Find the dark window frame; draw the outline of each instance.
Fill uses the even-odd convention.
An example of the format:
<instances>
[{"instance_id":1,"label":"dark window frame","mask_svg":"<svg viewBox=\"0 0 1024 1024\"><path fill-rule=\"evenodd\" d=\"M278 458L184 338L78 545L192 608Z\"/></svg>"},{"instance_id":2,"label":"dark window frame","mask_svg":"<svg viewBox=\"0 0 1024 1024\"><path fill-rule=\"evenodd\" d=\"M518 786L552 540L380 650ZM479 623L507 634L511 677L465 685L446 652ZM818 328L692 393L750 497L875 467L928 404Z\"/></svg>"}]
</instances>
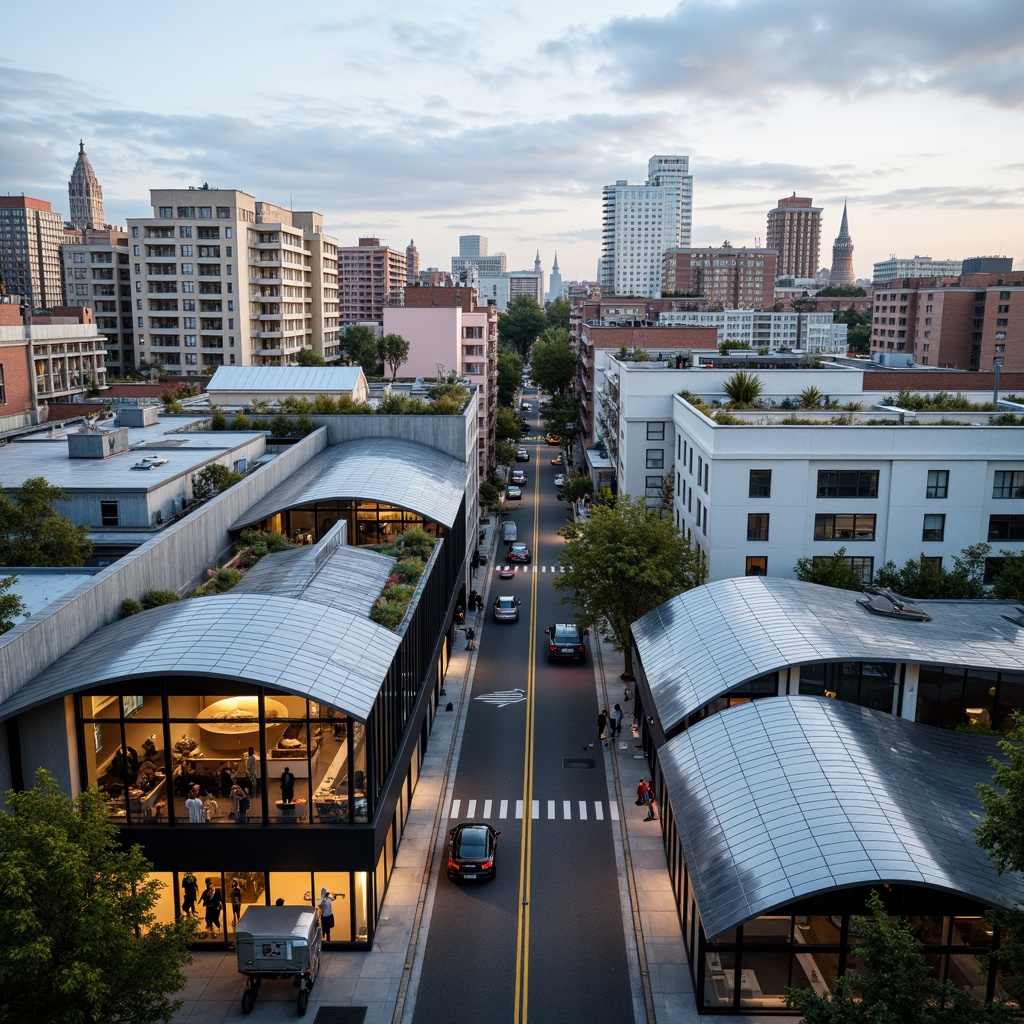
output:
<instances>
[{"instance_id":1,"label":"dark window frame","mask_svg":"<svg viewBox=\"0 0 1024 1024\"><path fill-rule=\"evenodd\" d=\"M748 498L771 498L772 469L752 469L749 471Z\"/></svg>"},{"instance_id":2,"label":"dark window frame","mask_svg":"<svg viewBox=\"0 0 1024 1024\"><path fill-rule=\"evenodd\" d=\"M879 470L819 470L817 476L817 485L816 494L817 498L878 498Z\"/></svg>"}]
</instances>

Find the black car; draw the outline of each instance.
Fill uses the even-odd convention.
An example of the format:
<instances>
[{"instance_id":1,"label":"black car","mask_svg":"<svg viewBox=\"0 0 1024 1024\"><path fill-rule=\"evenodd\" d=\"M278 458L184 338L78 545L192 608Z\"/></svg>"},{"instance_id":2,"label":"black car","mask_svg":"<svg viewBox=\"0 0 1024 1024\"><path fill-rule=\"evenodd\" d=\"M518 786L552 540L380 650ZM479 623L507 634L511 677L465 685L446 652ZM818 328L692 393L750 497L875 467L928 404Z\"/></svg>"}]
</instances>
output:
<instances>
[{"instance_id":1,"label":"black car","mask_svg":"<svg viewBox=\"0 0 1024 1024\"><path fill-rule=\"evenodd\" d=\"M586 661L586 648L582 639L589 634L587 630L582 630L574 623L557 623L548 627L544 631L548 638L547 660L550 662L570 660L582 662Z\"/></svg>"},{"instance_id":2,"label":"black car","mask_svg":"<svg viewBox=\"0 0 1024 1024\"><path fill-rule=\"evenodd\" d=\"M447 863L447 873L450 879L467 881L496 878L496 862L497 838L501 833L485 822L462 822L449 831L449 843Z\"/></svg>"}]
</instances>

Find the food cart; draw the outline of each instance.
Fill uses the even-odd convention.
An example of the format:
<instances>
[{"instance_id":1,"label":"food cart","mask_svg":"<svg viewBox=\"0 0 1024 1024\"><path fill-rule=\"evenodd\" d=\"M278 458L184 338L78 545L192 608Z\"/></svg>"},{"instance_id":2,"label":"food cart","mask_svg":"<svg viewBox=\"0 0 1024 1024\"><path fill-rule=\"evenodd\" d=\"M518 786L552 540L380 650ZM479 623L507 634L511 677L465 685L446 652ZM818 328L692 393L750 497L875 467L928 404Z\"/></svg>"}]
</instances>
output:
<instances>
[{"instance_id":1,"label":"food cart","mask_svg":"<svg viewBox=\"0 0 1024 1024\"><path fill-rule=\"evenodd\" d=\"M242 1010L246 1015L251 1012L263 979L291 978L298 989L297 1001L298 1015L303 1016L307 1009L309 992L318 976L322 941L319 915L316 909L307 905L297 906L249 906L238 922L235 932L238 970L247 979L242 998Z\"/></svg>"}]
</instances>

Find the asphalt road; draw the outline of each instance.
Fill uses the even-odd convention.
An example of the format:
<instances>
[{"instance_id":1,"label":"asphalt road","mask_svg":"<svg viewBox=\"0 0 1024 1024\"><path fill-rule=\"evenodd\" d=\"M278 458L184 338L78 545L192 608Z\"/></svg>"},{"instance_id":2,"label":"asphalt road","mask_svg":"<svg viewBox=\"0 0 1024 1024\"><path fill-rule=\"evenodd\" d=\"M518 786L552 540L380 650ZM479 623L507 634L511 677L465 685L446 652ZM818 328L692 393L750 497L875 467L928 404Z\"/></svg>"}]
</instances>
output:
<instances>
[{"instance_id":1,"label":"asphalt road","mask_svg":"<svg viewBox=\"0 0 1024 1024\"><path fill-rule=\"evenodd\" d=\"M454 883L445 876L445 857L435 866L440 875L430 911L428 940L414 1007L416 1024L465 1024L506 1021L535 1024L633 1020L633 1009L613 840L617 809L610 804L603 761L610 754L597 739L597 694L589 648L586 664L547 664L545 627L556 621L572 621L572 608L559 604L552 585L563 543L557 532L566 521L567 504L557 502L550 460L558 451L541 441L526 442L530 455L522 503L512 516L533 553L531 569L506 582L496 576L506 549L499 544L490 572L485 621L479 635L477 662L458 763L449 827L462 820L487 820L500 830L497 879L481 883ZM518 624L493 623L488 608L497 594L514 594L522 600ZM530 397L535 409L526 417L536 435L540 433L536 398Z\"/></svg>"}]
</instances>

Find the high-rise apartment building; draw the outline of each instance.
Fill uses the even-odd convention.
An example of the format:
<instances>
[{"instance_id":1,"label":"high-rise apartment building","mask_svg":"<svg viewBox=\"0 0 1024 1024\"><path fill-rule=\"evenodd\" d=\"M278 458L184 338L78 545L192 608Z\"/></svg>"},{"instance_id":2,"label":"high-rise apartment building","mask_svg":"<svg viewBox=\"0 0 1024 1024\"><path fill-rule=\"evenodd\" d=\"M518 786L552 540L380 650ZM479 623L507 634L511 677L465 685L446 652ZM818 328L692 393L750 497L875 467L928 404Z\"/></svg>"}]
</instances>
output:
<instances>
[{"instance_id":1,"label":"high-rise apartment building","mask_svg":"<svg viewBox=\"0 0 1024 1024\"><path fill-rule=\"evenodd\" d=\"M68 185L70 216L69 226L81 230L102 230L105 224L102 189L84 150L84 141L80 140L80 151Z\"/></svg>"},{"instance_id":2,"label":"high-rise apartment building","mask_svg":"<svg viewBox=\"0 0 1024 1024\"><path fill-rule=\"evenodd\" d=\"M962 260L934 260L930 257L916 255L912 258L900 258L893 256L886 260L873 264L872 283L877 286L891 281L915 277L958 277L962 271Z\"/></svg>"},{"instance_id":3,"label":"high-rise apartment building","mask_svg":"<svg viewBox=\"0 0 1024 1024\"><path fill-rule=\"evenodd\" d=\"M410 285L418 283L420 268L420 262L418 250L413 239L406 249L406 283Z\"/></svg>"},{"instance_id":4,"label":"high-rise apartment building","mask_svg":"<svg viewBox=\"0 0 1024 1024\"><path fill-rule=\"evenodd\" d=\"M171 372L194 376L221 365L293 365L300 350L307 347L323 355L338 351L336 240L322 233L322 215L311 211L295 212L260 201L242 191L204 188L150 190L154 216L127 221L137 365L159 366Z\"/></svg>"},{"instance_id":5,"label":"high-rise apartment building","mask_svg":"<svg viewBox=\"0 0 1024 1024\"><path fill-rule=\"evenodd\" d=\"M488 241L487 237L478 235L463 235L459 237L459 256L469 258L486 257L488 254Z\"/></svg>"},{"instance_id":6,"label":"high-rise apartment building","mask_svg":"<svg viewBox=\"0 0 1024 1024\"><path fill-rule=\"evenodd\" d=\"M834 286L851 286L856 285L856 277L853 265L853 257L854 247L848 227L847 207L845 201L841 224L840 231L834 242L832 264L829 274L829 285Z\"/></svg>"},{"instance_id":7,"label":"high-rise apartment building","mask_svg":"<svg viewBox=\"0 0 1024 1024\"><path fill-rule=\"evenodd\" d=\"M625 179L603 188L601 287L603 295L658 297L661 293L662 257L669 248L690 246L692 219L692 176L688 170L688 156L656 155L649 160L647 181L642 185L629 184Z\"/></svg>"},{"instance_id":8,"label":"high-rise apartment building","mask_svg":"<svg viewBox=\"0 0 1024 1024\"><path fill-rule=\"evenodd\" d=\"M705 298L712 303L719 303L727 309L770 309L774 302L774 284L776 276L776 252L771 249L734 247L726 240L721 248L670 248L663 258L662 294L689 294Z\"/></svg>"},{"instance_id":9,"label":"high-rise apartment building","mask_svg":"<svg viewBox=\"0 0 1024 1024\"><path fill-rule=\"evenodd\" d=\"M776 208L769 211L767 219L767 248L775 250L778 254L776 264L776 277L813 279L818 270L820 243L820 230L822 209L813 206L813 199L806 197L797 197L795 191L791 197L780 199Z\"/></svg>"},{"instance_id":10,"label":"high-rise apartment building","mask_svg":"<svg viewBox=\"0 0 1024 1024\"><path fill-rule=\"evenodd\" d=\"M8 296L20 296L35 309L48 309L63 305L63 290L61 276L60 246L63 240L64 222L61 216L53 211L49 202L25 196L0 196L0 281Z\"/></svg>"},{"instance_id":11,"label":"high-rise apartment building","mask_svg":"<svg viewBox=\"0 0 1024 1024\"><path fill-rule=\"evenodd\" d=\"M391 249L376 237L361 237L357 246L339 246L338 251L338 279L340 314L340 322L345 325L369 322L382 323L384 305L398 301L407 282L406 254Z\"/></svg>"}]
</instances>

